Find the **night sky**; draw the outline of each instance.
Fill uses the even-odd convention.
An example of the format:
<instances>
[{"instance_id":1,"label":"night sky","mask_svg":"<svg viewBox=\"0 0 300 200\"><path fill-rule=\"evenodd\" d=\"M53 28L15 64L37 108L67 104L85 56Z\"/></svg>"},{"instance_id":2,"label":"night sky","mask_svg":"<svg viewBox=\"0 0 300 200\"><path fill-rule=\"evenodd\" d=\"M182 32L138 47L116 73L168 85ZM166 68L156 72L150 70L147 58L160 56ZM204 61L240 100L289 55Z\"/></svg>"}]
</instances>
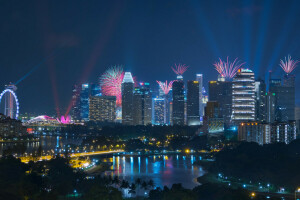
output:
<instances>
[{"instance_id":1,"label":"night sky","mask_svg":"<svg viewBox=\"0 0 300 200\"><path fill-rule=\"evenodd\" d=\"M231 60L237 57L242 61L247 62L246 66L254 70L257 77L265 78L268 71L273 70L275 75L280 77L283 73L278 64L281 59L289 54L295 59L300 59L300 0L289 1L285 0L277 1L252 1L248 0L236 1L213 1L139 0L117 1L113 0L97 1L56 0L18 1L11 0L7 1L1 0L0 5L1 20L0 51L0 89L4 89L5 84L18 82L17 94L19 98L21 113L28 112L39 114L54 114L56 105L64 113L71 100L72 86L77 83L88 82L97 82L100 75L109 67L115 65L123 65L126 71L130 71L137 77L138 81L149 81L153 87L157 87L155 80L174 80L175 76L170 67L177 63L183 63L189 66L189 70L184 74L185 81L195 79L195 73L203 73L206 87L208 81L217 79L217 73L212 65L220 57L225 60L228 55ZM293 72L300 74L300 67ZM295 97L300 99L300 90ZM296 80L299 85L300 79L299 74Z\"/></svg>"}]
</instances>

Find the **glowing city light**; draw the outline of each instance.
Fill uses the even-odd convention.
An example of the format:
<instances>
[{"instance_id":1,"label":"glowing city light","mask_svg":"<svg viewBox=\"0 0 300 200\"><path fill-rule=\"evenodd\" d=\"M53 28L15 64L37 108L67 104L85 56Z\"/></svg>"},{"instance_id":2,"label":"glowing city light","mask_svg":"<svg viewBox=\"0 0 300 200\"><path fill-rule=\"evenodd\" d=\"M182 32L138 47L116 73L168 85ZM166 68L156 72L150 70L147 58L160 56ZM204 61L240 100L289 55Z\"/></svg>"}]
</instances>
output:
<instances>
[{"instance_id":1,"label":"glowing city light","mask_svg":"<svg viewBox=\"0 0 300 200\"><path fill-rule=\"evenodd\" d=\"M177 64L179 65L175 64L175 68L171 67L174 72L179 76L182 76L187 70L188 68L189 67L184 64Z\"/></svg>"},{"instance_id":2,"label":"glowing city light","mask_svg":"<svg viewBox=\"0 0 300 200\"><path fill-rule=\"evenodd\" d=\"M288 74L292 72L296 67L299 62L298 60L294 61L295 60L292 60L290 55L287 56L289 57L285 57L284 60L280 60L280 64L279 64L282 69Z\"/></svg>"},{"instance_id":3,"label":"glowing city light","mask_svg":"<svg viewBox=\"0 0 300 200\"><path fill-rule=\"evenodd\" d=\"M106 70L102 76L100 78L100 83L102 91L103 94L109 96L116 96L116 102L117 106L121 106L122 100L122 94L121 89L122 83L124 76L124 72L122 66L113 66Z\"/></svg>"},{"instance_id":4,"label":"glowing city light","mask_svg":"<svg viewBox=\"0 0 300 200\"><path fill-rule=\"evenodd\" d=\"M71 121L70 115L66 116L68 117L63 116L62 115L60 120L57 120L59 121L63 124L69 124Z\"/></svg>"},{"instance_id":5,"label":"glowing city light","mask_svg":"<svg viewBox=\"0 0 300 200\"><path fill-rule=\"evenodd\" d=\"M219 57L219 62L212 64L216 67L215 68L221 76L227 79L232 79L234 77L238 70L240 68L246 63L240 63L237 58L232 62L229 61L228 56L226 62L222 61Z\"/></svg>"},{"instance_id":6,"label":"glowing city light","mask_svg":"<svg viewBox=\"0 0 300 200\"><path fill-rule=\"evenodd\" d=\"M13 102L11 102L6 105L5 106L5 110L7 110L11 112L7 113L4 111L5 114L9 114L7 115L12 118L17 119L19 115L19 102L16 94L13 90L9 89L5 89L0 95L0 104L2 99L6 93L10 93L11 94L13 98L12 100L16 101L15 102L16 107L15 108Z\"/></svg>"},{"instance_id":7,"label":"glowing city light","mask_svg":"<svg viewBox=\"0 0 300 200\"><path fill-rule=\"evenodd\" d=\"M168 85L167 81L164 82L158 81L157 82L164 93L166 96L172 88L172 85L174 81L170 81Z\"/></svg>"}]
</instances>

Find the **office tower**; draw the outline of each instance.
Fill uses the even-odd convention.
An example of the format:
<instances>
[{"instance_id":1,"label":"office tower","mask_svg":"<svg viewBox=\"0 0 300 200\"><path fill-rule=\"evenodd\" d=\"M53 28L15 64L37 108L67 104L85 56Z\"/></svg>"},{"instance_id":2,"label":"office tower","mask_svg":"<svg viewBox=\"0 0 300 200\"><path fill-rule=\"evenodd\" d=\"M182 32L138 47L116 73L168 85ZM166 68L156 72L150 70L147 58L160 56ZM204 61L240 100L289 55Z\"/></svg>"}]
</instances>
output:
<instances>
[{"instance_id":1,"label":"office tower","mask_svg":"<svg viewBox=\"0 0 300 200\"><path fill-rule=\"evenodd\" d=\"M236 124L239 124L240 122L253 121L255 120L255 105L256 101L255 94L255 85L254 74L252 70L248 69L239 69L237 73L233 79L232 86L232 122Z\"/></svg>"},{"instance_id":2,"label":"office tower","mask_svg":"<svg viewBox=\"0 0 300 200\"><path fill-rule=\"evenodd\" d=\"M221 114L221 109L219 103L215 101L209 101L206 103L205 112L205 113L203 121L203 128L205 133L220 133L224 131L224 120Z\"/></svg>"},{"instance_id":3,"label":"office tower","mask_svg":"<svg viewBox=\"0 0 300 200\"><path fill-rule=\"evenodd\" d=\"M100 84L91 83L90 86L90 96L100 96L101 94L101 89Z\"/></svg>"},{"instance_id":4,"label":"office tower","mask_svg":"<svg viewBox=\"0 0 300 200\"><path fill-rule=\"evenodd\" d=\"M275 104L275 120L281 122L286 122L290 120L294 120L295 118L295 87L291 84L294 84L294 76L292 75L285 75L284 78L283 84L281 84L281 80L279 79L271 79L270 82L269 90L270 92L275 94L275 99L276 97Z\"/></svg>"},{"instance_id":5,"label":"office tower","mask_svg":"<svg viewBox=\"0 0 300 200\"><path fill-rule=\"evenodd\" d=\"M187 84L187 124L190 125L200 125L199 106L199 82L197 81L188 81Z\"/></svg>"},{"instance_id":6,"label":"office tower","mask_svg":"<svg viewBox=\"0 0 300 200\"><path fill-rule=\"evenodd\" d=\"M183 80L177 80L173 82L173 105L172 109L173 109L172 117L173 125L184 125L184 84Z\"/></svg>"},{"instance_id":7,"label":"office tower","mask_svg":"<svg viewBox=\"0 0 300 200\"><path fill-rule=\"evenodd\" d=\"M155 125L163 125L165 124L164 120L165 120L164 112L165 108L165 99L163 98L153 98L152 105L152 123Z\"/></svg>"},{"instance_id":8,"label":"office tower","mask_svg":"<svg viewBox=\"0 0 300 200\"><path fill-rule=\"evenodd\" d=\"M89 102L90 88L88 83L86 83L81 85L80 100L80 119L86 121L90 120L89 119Z\"/></svg>"},{"instance_id":9,"label":"office tower","mask_svg":"<svg viewBox=\"0 0 300 200\"><path fill-rule=\"evenodd\" d=\"M262 122L267 121L267 117L266 98L266 85L264 81L262 80L257 80L256 82L255 80L255 85L256 103L256 120Z\"/></svg>"},{"instance_id":10,"label":"office tower","mask_svg":"<svg viewBox=\"0 0 300 200\"><path fill-rule=\"evenodd\" d=\"M283 86L285 90L285 100L284 104L286 105L286 113L287 117L284 121L295 120L295 75L289 74L285 74L283 80ZM282 100L284 100L283 98Z\"/></svg>"},{"instance_id":11,"label":"office tower","mask_svg":"<svg viewBox=\"0 0 300 200\"><path fill-rule=\"evenodd\" d=\"M225 78L221 77L218 77L218 81L210 81L209 84L209 101L215 101L219 103L221 116L224 118L224 121L226 125L229 125L231 120L232 110L232 82L228 81L225 81Z\"/></svg>"},{"instance_id":12,"label":"office tower","mask_svg":"<svg viewBox=\"0 0 300 200\"><path fill-rule=\"evenodd\" d=\"M203 74L196 74L196 81L198 81L199 85L199 116L202 117L203 117L204 113L204 109L203 109L204 107L202 105L202 95L203 79Z\"/></svg>"},{"instance_id":13,"label":"office tower","mask_svg":"<svg viewBox=\"0 0 300 200\"><path fill-rule=\"evenodd\" d=\"M122 124L127 125L133 125L133 96L134 82L132 76L130 72L125 72L124 77L122 83Z\"/></svg>"},{"instance_id":14,"label":"office tower","mask_svg":"<svg viewBox=\"0 0 300 200\"><path fill-rule=\"evenodd\" d=\"M266 96L266 122L269 123L273 123L275 120L275 114L276 104L276 100L275 93L268 92Z\"/></svg>"},{"instance_id":15,"label":"office tower","mask_svg":"<svg viewBox=\"0 0 300 200\"><path fill-rule=\"evenodd\" d=\"M80 109L80 99L81 89L81 85L75 85L73 86L72 95L72 103L71 116L72 120L76 121L80 121L81 120Z\"/></svg>"},{"instance_id":16,"label":"office tower","mask_svg":"<svg viewBox=\"0 0 300 200\"><path fill-rule=\"evenodd\" d=\"M89 119L90 121L99 122L115 122L116 118L116 97L114 96L90 96L89 101Z\"/></svg>"},{"instance_id":17,"label":"office tower","mask_svg":"<svg viewBox=\"0 0 300 200\"><path fill-rule=\"evenodd\" d=\"M133 124L136 125L144 125L151 124L152 114L152 99L151 95L150 84L148 83L141 82L140 84L139 82L139 87L137 87L134 89L133 98L133 106L134 104L133 110L134 114L133 115Z\"/></svg>"}]
</instances>

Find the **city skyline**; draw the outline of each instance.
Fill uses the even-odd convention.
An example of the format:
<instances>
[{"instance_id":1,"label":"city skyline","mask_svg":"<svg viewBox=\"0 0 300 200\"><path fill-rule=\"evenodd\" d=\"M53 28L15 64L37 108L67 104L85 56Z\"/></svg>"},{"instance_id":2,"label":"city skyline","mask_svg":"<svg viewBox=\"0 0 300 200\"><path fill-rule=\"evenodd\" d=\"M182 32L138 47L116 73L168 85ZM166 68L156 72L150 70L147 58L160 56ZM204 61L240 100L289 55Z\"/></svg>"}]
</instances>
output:
<instances>
[{"instance_id":1,"label":"city skyline","mask_svg":"<svg viewBox=\"0 0 300 200\"><path fill-rule=\"evenodd\" d=\"M214 2L180 1L153 1L145 3L133 3L121 1L102 2L97 0L93 5L80 2L72 2L71 7L67 2L51 1L46 1L42 3L28 2L14 5L10 2L5 2L1 8L6 17L3 29L3 36L0 41L5 48L0 57L0 65L5 71L0 77L0 83L3 87L11 82L17 84L21 112L40 112L45 113L54 112L56 107L63 110L67 108L71 100L72 88L74 84L86 82L98 82L98 78L108 67L116 65L123 65L125 71L131 71L140 80L149 82L153 86L156 80L173 80L174 76L170 69L175 63L183 63L190 67L185 76L185 81L193 80L196 73L203 74L203 84L207 90L208 81L217 79L212 65L220 58L225 60L227 56L231 59L237 57L256 73L256 77L267 78L269 69L274 71L274 77L282 74L279 64L280 60L289 54L294 58L298 58L299 52L297 45L298 29L291 30L300 23L297 11L300 6L298 1L251 1L242 3L238 1L225 1L220 3L219 7L214 9ZM68 13L59 8L68 8ZM164 10L168 10L168 15L164 14ZM82 13L80 18L75 14ZM22 33L16 30L25 30ZM298 100L300 94L296 94ZM218 31L221 27L222 33Z\"/></svg>"}]
</instances>

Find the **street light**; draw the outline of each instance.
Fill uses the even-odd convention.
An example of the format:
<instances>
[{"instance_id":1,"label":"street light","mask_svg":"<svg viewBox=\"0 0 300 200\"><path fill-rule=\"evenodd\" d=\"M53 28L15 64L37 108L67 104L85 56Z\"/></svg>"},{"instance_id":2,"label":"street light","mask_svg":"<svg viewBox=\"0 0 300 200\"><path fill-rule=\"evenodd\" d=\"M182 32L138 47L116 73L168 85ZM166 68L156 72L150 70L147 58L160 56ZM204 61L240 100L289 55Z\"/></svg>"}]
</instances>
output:
<instances>
[{"instance_id":1,"label":"street light","mask_svg":"<svg viewBox=\"0 0 300 200\"><path fill-rule=\"evenodd\" d=\"M295 200L297 200L300 198L297 199L297 193L300 193L300 187L298 187L295 191Z\"/></svg>"}]
</instances>

